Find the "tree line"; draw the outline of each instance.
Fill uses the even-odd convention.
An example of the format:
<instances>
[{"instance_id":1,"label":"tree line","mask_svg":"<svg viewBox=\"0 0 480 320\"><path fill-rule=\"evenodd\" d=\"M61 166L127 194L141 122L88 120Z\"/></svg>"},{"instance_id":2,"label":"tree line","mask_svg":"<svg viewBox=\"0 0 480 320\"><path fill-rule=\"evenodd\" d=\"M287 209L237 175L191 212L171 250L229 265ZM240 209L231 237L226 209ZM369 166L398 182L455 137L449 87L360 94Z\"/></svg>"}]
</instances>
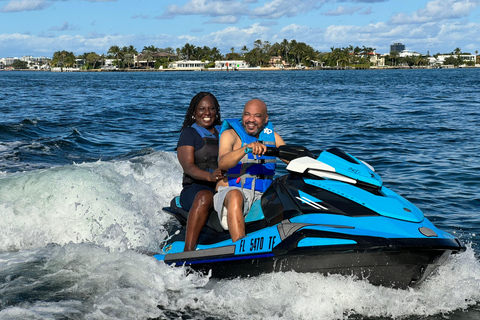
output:
<instances>
[{"instance_id":1,"label":"tree line","mask_svg":"<svg viewBox=\"0 0 480 320\"><path fill-rule=\"evenodd\" d=\"M51 67L74 67L77 58L86 60L85 69L96 69L103 65L106 59L113 59L116 66L121 69L132 68L135 64L135 56L138 60L146 61L146 68L158 68L162 66L166 69L169 64L176 60L198 60L211 62L205 67L213 67L217 60L244 60L251 66L267 67L272 57L279 57L278 63L292 67L304 66L309 67L318 64L324 67L345 67L368 68L371 64L369 56L375 52L376 48L368 47L351 46L337 48L331 47L329 52L319 52L306 43L293 40L289 41L285 39L281 42L276 42L272 44L268 41L263 41L259 39L254 42L251 49L244 45L239 52L235 52L235 48L231 48L229 53L223 56L217 47L211 48L207 46L202 47L187 43L182 48L160 48L153 46L144 46L140 53L133 45L121 47L115 45L110 47L107 54L98 54L94 52L88 52L76 56L73 52L63 51L55 52L50 62ZM429 64L426 56L420 56L400 57L398 52L394 51L385 56L385 66L425 66ZM457 47L452 53L452 57L446 59L445 64L462 65L463 61L460 56L461 50Z\"/></svg>"}]
</instances>

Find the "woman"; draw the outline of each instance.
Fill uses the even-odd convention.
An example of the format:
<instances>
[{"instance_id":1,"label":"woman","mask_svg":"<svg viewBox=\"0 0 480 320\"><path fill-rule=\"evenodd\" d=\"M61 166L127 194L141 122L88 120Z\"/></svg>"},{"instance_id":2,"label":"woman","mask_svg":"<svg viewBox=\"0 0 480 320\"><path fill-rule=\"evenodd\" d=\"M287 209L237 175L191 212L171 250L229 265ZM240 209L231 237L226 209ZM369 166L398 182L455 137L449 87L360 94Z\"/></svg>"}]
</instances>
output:
<instances>
[{"instance_id":1,"label":"woman","mask_svg":"<svg viewBox=\"0 0 480 320\"><path fill-rule=\"evenodd\" d=\"M218 168L218 139L220 128L215 126L221 124L219 105L217 100L213 94L206 92L200 92L192 98L189 108L186 114L181 133L177 146L177 156L184 171L183 180L183 189L180 195L180 203L183 209L189 211L184 251L190 251L195 250L200 232L207 220L210 210L213 206L213 196L215 192L216 182L224 177L224 173Z\"/></svg>"}]
</instances>

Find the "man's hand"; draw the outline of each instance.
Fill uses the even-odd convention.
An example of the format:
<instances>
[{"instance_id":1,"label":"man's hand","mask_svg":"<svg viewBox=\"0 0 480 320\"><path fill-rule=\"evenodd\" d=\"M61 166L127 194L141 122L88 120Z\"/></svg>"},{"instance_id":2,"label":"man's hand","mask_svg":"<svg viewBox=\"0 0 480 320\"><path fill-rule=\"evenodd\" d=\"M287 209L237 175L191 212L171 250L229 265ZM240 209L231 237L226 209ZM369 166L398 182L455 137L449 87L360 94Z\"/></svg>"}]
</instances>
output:
<instances>
[{"instance_id":1,"label":"man's hand","mask_svg":"<svg viewBox=\"0 0 480 320\"><path fill-rule=\"evenodd\" d=\"M243 147L246 148L244 149L248 148L252 149L251 153L254 155L261 156L266 152L267 148L265 145L257 141L255 142L253 142Z\"/></svg>"}]
</instances>

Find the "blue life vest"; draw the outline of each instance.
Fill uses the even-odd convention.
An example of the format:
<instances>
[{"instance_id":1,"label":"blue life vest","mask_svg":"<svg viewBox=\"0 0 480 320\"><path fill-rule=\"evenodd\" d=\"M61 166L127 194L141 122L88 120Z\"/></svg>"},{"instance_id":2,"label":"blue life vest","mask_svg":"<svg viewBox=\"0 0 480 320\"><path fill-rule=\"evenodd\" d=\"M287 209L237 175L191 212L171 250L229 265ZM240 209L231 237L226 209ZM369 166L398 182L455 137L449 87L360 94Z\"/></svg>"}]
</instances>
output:
<instances>
[{"instance_id":1,"label":"blue life vest","mask_svg":"<svg viewBox=\"0 0 480 320\"><path fill-rule=\"evenodd\" d=\"M205 128L198 125L195 123L190 126L195 129L203 140L203 147L199 149L194 151L194 162L196 166L203 170L211 172L218 168L218 137L216 136ZM215 187L215 183L205 182L207 181L198 180L184 173L183 178L183 186L185 186L193 183L204 184ZM220 132L221 128L220 126L215 126L217 132Z\"/></svg>"},{"instance_id":2,"label":"blue life vest","mask_svg":"<svg viewBox=\"0 0 480 320\"><path fill-rule=\"evenodd\" d=\"M190 126L193 128L198 132L202 139L206 138L204 137L211 138L218 140L218 138L212 133L207 129L198 125L197 123L194 123ZM222 127L218 125L214 127L220 134Z\"/></svg>"},{"instance_id":3,"label":"blue life vest","mask_svg":"<svg viewBox=\"0 0 480 320\"><path fill-rule=\"evenodd\" d=\"M228 170L226 174L229 186L233 186L258 191L263 193L269 187L272 182L276 167L276 157L266 156L255 156L248 152L240 161L236 166ZM269 121L257 138L248 134L245 130L240 119L228 119L223 122L220 134L226 130L231 129L235 130L242 142L242 147L257 140L267 146L276 147L274 131L272 125Z\"/></svg>"}]
</instances>

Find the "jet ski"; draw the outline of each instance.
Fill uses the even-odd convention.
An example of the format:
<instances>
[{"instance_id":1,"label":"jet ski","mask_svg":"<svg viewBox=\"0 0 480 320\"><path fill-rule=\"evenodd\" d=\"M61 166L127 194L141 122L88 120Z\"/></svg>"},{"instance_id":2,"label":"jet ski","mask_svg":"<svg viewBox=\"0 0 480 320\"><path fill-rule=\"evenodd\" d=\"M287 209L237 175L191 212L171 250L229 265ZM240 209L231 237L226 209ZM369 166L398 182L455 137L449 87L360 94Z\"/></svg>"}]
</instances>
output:
<instances>
[{"instance_id":1,"label":"jet ski","mask_svg":"<svg viewBox=\"0 0 480 320\"><path fill-rule=\"evenodd\" d=\"M247 236L232 243L229 232L221 226L216 212L212 212L200 236L196 251L184 252L185 227L188 213L180 207L179 196L172 200L170 206L162 209L176 218L176 222L169 231L171 236L165 243L162 254L153 255L156 259L175 266L188 266L194 270L206 273L211 272L211 276L217 278L249 277L271 272L316 272L324 274L339 274L368 280L371 284L397 288L416 287L452 254L465 251L465 246L458 239L434 226L415 205L386 187L372 166L337 148L326 149L317 158L305 147L288 145L277 148L268 148L267 153L289 161L286 169L288 173L276 179L259 200L254 203L245 218Z\"/></svg>"}]
</instances>

